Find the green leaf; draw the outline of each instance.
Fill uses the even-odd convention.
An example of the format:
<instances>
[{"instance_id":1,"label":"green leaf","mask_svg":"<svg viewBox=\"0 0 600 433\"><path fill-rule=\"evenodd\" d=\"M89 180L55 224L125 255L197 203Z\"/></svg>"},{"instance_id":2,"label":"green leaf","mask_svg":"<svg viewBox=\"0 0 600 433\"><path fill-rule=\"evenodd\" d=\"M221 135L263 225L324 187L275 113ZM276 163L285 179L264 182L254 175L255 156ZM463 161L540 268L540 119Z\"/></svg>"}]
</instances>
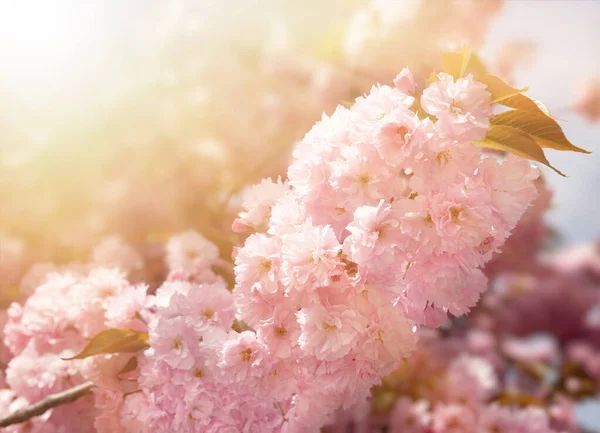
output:
<instances>
[{"instance_id":1,"label":"green leaf","mask_svg":"<svg viewBox=\"0 0 600 433\"><path fill-rule=\"evenodd\" d=\"M537 143L541 148L550 148L563 151L572 151L584 153L591 153L575 146L567 139L558 123L553 119L542 113L519 110L511 110L497 115L490 121L494 125L502 125L512 127L522 131L530 135Z\"/></svg>"},{"instance_id":2,"label":"green leaf","mask_svg":"<svg viewBox=\"0 0 600 433\"><path fill-rule=\"evenodd\" d=\"M442 53L442 64L445 72L457 79L463 76L468 66L471 59L472 51L465 45L460 52L448 52Z\"/></svg>"},{"instance_id":3,"label":"green leaf","mask_svg":"<svg viewBox=\"0 0 600 433\"><path fill-rule=\"evenodd\" d=\"M563 177L565 175L552 166L546 158L542 149L530 135L518 129L509 126L501 125L493 125L488 132L484 140L480 142L473 143L478 146L488 148L510 152L521 157L539 162L551 168Z\"/></svg>"},{"instance_id":4,"label":"green leaf","mask_svg":"<svg viewBox=\"0 0 600 433\"><path fill-rule=\"evenodd\" d=\"M514 88L495 75L488 74L484 74L476 77L476 80L487 85L487 89L490 93L492 98L492 103L499 103L505 106L505 101L510 98L519 95L523 92L528 90L527 87L520 89Z\"/></svg>"},{"instance_id":5,"label":"green leaf","mask_svg":"<svg viewBox=\"0 0 600 433\"><path fill-rule=\"evenodd\" d=\"M148 347L147 341L148 339L148 334L125 328L119 329L109 329L101 332L91 339L86 347L77 355L71 358L64 358L65 360L82 359L99 354L122 353L130 353L138 351Z\"/></svg>"}]
</instances>

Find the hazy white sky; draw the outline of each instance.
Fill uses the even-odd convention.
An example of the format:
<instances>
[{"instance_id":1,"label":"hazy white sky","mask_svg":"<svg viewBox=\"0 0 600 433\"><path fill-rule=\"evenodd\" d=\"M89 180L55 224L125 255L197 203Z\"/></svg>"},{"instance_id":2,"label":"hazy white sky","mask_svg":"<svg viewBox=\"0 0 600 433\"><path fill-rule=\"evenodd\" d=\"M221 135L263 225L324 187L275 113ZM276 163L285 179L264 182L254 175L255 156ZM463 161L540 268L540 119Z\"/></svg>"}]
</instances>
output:
<instances>
[{"instance_id":1,"label":"hazy white sky","mask_svg":"<svg viewBox=\"0 0 600 433\"><path fill-rule=\"evenodd\" d=\"M600 123L590 125L565 109L572 100L583 80L590 76L600 76L600 0L507 0L504 9L498 18L493 21L484 53L488 55L495 53L502 42L511 38L526 38L536 41L540 46L532 68L517 73L518 85L530 85L529 93L545 102L556 117L567 119L562 125L569 139L575 144L593 152L589 155L568 152L548 151L549 160L569 177L562 178L550 170L545 170L546 177L555 190L555 205L550 215L550 220L567 242L600 240Z\"/></svg>"}]
</instances>

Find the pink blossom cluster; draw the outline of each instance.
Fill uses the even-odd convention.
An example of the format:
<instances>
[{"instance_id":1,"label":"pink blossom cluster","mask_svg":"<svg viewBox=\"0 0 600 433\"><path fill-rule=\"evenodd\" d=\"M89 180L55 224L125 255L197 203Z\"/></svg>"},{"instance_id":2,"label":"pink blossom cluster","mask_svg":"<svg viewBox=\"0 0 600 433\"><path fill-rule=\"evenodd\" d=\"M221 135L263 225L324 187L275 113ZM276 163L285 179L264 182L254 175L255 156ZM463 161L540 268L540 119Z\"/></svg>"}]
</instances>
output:
<instances>
[{"instance_id":1,"label":"pink blossom cluster","mask_svg":"<svg viewBox=\"0 0 600 433\"><path fill-rule=\"evenodd\" d=\"M95 248L88 263L74 263L66 265L38 264L31 267L19 285L24 295L30 295L23 304L13 303L7 311L8 321L4 329L3 343L9 348L8 361L5 372L7 389L1 390L0 412L6 414L36 402L51 394L65 390L91 379L96 386L92 396L86 396L69 405L61 406L25 423L11 426L5 430L10 433L39 432L116 432L121 423L138 426L135 420L142 407L132 406L140 397L132 395L126 400L123 395L136 389L134 373L124 376L118 376L128 360L127 355L111 355L79 360L64 360L79 353L91 338L108 328L128 328L145 332L148 310L147 285L130 283L130 279L137 279L144 264L138 253L117 237L109 237ZM127 431L140 431L133 428Z\"/></svg>"},{"instance_id":2,"label":"pink blossom cluster","mask_svg":"<svg viewBox=\"0 0 600 433\"><path fill-rule=\"evenodd\" d=\"M287 410L288 405L284 400L276 404L265 396L274 391L270 386L277 384L277 371L273 369L270 376L265 374L270 362L266 348L251 331L238 332L231 329L236 314L233 296L222 281L210 284L197 284L186 281L175 280L165 282L158 290L154 299L153 315L149 323L149 347L140 361L139 385L147 408L146 420L149 432L249 432L256 433L279 431L284 423L283 411ZM292 392L288 385L286 393Z\"/></svg>"},{"instance_id":3,"label":"pink blossom cluster","mask_svg":"<svg viewBox=\"0 0 600 433\"><path fill-rule=\"evenodd\" d=\"M250 235L235 256L236 287L234 291L240 317L255 331L259 342L266 346L270 362L291 371L294 392L288 417L292 431L314 431L327 422L333 411L362 403L372 387L395 368L402 357L410 353L416 340L414 325L439 326L449 313L457 317L470 311L488 283L480 268L502 244L536 194L533 182L539 174L527 161L510 155L504 162L485 156L473 143L485 137L491 113L490 97L484 86L469 77L456 80L444 73L420 94L409 70L405 69L394 81L395 86L374 86L369 95L357 98L351 109L339 107L331 117L324 116L297 146L288 173L287 189L261 186L264 202L271 212L261 211L263 218L245 226L268 226L267 231ZM420 118L413 110L417 98L428 116ZM240 215L240 221L247 220L252 208ZM273 206L274 192L280 196Z\"/></svg>"},{"instance_id":4,"label":"pink blossom cluster","mask_svg":"<svg viewBox=\"0 0 600 433\"><path fill-rule=\"evenodd\" d=\"M85 347L86 341L105 329L126 327L142 330L146 327L135 315L141 311L146 300L146 285L131 285L119 269L96 268L74 270L62 273L49 273L23 305L13 303L8 310L8 321L4 328L4 341L12 356L6 368L6 381L10 389L2 392L11 396L10 405L3 408L4 413L40 400L48 395L65 390L82 383L87 379L98 361L92 359L64 361L75 355ZM14 432L32 431L94 431L94 398L87 397L79 400L70 407L60 407L33 421L33 425L19 425L12 427Z\"/></svg>"}]
</instances>

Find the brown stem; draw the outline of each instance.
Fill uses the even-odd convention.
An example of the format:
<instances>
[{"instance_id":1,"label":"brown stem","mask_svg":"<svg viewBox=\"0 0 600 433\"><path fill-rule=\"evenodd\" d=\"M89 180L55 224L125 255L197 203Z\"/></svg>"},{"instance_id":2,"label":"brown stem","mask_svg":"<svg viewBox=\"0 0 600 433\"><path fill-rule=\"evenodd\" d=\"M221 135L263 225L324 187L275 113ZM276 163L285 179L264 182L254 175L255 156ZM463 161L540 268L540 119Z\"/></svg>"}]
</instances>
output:
<instances>
[{"instance_id":1,"label":"brown stem","mask_svg":"<svg viewBox=\"0 0 600 433\"><path fill-rule=\"evenodd\" d=\"M32 418L43 414L47 411L60 405L72 402L90 393L94 385L92 382L86 382L64 391L50 395L39 401L26 407L19 409L8 415L0 418L0 428L6 427L10 425L21 423L27 421Z\"/></svg>"}]
</instances>

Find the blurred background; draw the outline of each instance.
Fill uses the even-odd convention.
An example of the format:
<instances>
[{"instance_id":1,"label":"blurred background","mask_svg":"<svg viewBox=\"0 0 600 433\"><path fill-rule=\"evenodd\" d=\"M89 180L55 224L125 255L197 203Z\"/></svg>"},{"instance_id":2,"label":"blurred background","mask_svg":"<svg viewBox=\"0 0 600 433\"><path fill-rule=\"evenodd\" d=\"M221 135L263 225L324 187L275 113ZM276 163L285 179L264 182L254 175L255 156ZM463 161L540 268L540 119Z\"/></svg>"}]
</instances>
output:
<instances>
[{"instance_id":1,"label":"blurred background","mask_svg":"<svg viewBox=\"0 0 600 433\"><path fill-rule=\"evenodd\" d=\"M284 175L292 146L322 114L368 90L373 83L388 83L405 64L420 74L438 66L440 52L467 43L478 51L490 69L519 85L531 85L529 93L546 102L555 116L568 121L562 126L574 144L594 151L600 130L598 89L600 34L596 21L600 15L600 3L594 1L394 0L368 2L356 0L305 1L298 5L279 0L82 2L66 1L46 2L28 0L3 4L0 16L0 109L0 230L3 250L7 248L7 236L19 238L38 259L71 260L84 254L102 237L116 232L131 242L142 242L190 227L201 229L214 239L228 231L239 190L265 176ZM600 155L562 154L550 151L549 159L570 177L563 179L548 171L547 180L556 192L550 219L563 243L599 237L597 171ZM221 239L222 244L235 244L235 239Z\"/></svg>"}]
</instances>

